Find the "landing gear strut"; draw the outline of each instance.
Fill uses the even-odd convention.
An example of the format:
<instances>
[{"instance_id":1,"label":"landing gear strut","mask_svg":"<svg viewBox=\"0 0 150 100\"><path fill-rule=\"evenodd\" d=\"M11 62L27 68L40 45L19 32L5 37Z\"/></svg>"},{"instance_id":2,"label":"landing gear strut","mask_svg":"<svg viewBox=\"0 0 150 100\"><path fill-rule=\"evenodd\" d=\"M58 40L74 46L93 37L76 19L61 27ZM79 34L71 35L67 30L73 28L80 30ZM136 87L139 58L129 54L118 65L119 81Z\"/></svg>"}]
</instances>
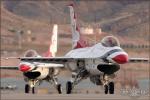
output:
<instances>
[{"instance_id":1,"label":"landing gear strut","mask_svg":"<svg viewBox=\"0 0 150 100\"><path fill-rule=\"evenodd\" d=\"M35 87L32 87L32 94L36 93L35 92Z\"/></svg>"},{"instance_id":2,"label":"landing gear strut","mask_svg":"<svg viewBox=\"0 0 150 100\"><path fill-rule=\"evenodd\" d=\"M58 80L56 76L49 76L47 80L50 84L53 84L56 89L60 95L61 93L62 95L62 88L61 84L58 84Z\"/></svg>"},{"instance_id":3,"label":"landing gear strut","mask_svg":"<svg viewBox=\"0 0 150 100\"><path fill-rule=\"evenodd\" d=\"M57 86L57 90L60 95L62 92L61 84L58 84Z\"/></svg>"},{"instance_id":4,"label":"landing gear strut","mask_svg":"<svg viewBox=\"0 0 150 100\"><path fill-rule=\"evenodd\" d=\"M79 68L76 72L72 72L72 77L71 81L67 81L66 86L66 92L67 94L71 94L74 87L76 85L84 79L86 79L89 75L89 74L86 69L85 70L83 66L82 68Z\"/></svg>"}]
</instances>

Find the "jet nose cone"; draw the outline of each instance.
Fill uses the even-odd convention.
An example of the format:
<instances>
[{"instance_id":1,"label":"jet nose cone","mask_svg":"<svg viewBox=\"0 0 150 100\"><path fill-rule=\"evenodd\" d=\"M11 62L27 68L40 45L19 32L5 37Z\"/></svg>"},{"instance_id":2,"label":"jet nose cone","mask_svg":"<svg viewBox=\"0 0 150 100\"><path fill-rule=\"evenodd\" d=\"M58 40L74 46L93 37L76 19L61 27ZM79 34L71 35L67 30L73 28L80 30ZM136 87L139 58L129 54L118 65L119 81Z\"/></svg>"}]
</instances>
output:
<instances>
[{"instance_id":1,"label":"jet nose cone","mask_svg":"<svg viewBox=\"0 0 150 100\"><path fill-rule=\"evenodd\" d=\"M123 64L128 62L128 55L122 54L118 54L120 55L116 55L116 56L111 59L119 64Z\"/></svg>"},{"instance_id":2,"label":"jet nose cone","mask_svg":"<svg viewBox=\"0 0 150 100\"><path fill-rule=\"evenodd\" d=\"M30 68L30 66L23 64L19 66L20 71L25 72L29 70Z\"/></svg>"}]
</instances>

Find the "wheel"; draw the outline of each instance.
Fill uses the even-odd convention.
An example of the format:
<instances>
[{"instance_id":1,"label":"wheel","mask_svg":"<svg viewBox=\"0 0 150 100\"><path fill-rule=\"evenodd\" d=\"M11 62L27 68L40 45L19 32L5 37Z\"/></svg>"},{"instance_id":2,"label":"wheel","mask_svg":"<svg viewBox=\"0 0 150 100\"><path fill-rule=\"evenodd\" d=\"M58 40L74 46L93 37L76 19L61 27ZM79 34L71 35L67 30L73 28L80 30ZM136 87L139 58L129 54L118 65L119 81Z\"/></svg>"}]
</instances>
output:
<instances>
[{"instance_id":1,"label":"wheel","mask_svg":"<svg viewBox=\"0 0 150 100\"><path fill-rule=\"evenodd\" d=\"M58 84L57 87L58 93L61 94L62 92L61 84Z\"/></svg>"},{"instance_id":2,"label":"wheel","mask_svg":"<svg viewBox=\"0 0 150 100\"><path fill-rule=\"evenodd\" d=\"M107 94L108 94L108 85L104 85L104 93Z\"/></svg>"},{"instance_id":3,"label":"wheel","mask_svg":"<svg viewBox=\"0 0 150 100\"><path fill-rule=\"evenodd\" d=\"M35 92L35 88L33 86L32 88L32 94L36 93Z\"/></svg>"},{"instance_id":4,"label":"wheel","mask_svg":"<svg viewBox=\"0 0 150 100\"><path fill-rule=\"evenodd\" d=\"M25 86L25 93L29 93L30 87L27 83Z\"/></svg>"},{"instance_id":5,"label":"wheel","mask_svg":"<svg viewBox=\"0 0 150 100\"><path fill-rule=\"evenodd\" d=\"M66 84L66 90L67 94L71 94L72 86L72 84L69 80Z\"/></svg>"},{"instance_id":6,"label":"wheel","mask_svg":"<svg viewBox=\"0 0 150 100\"><path fill-rule=\"evenodd\" d=\"M109 85L109 94L114 94L114 82L111 82L107 85Z\"/></svg>"}]
</instances>

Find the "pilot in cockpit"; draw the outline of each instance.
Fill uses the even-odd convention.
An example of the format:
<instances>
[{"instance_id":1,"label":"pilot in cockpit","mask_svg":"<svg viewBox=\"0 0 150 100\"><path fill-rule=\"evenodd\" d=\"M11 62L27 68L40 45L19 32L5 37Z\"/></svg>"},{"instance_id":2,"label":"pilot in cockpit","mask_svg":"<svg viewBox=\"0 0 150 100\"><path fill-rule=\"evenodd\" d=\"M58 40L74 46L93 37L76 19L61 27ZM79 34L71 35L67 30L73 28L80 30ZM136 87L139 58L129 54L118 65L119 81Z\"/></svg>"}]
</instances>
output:
<instances>
[{"instance_id":1,"label":"pilot in cockpit","mask_svg":"<svg viewBox=\"0 0 150 100\"><path fill-rule=\"evenodd\" d=\"M120 46L120 44L117 38L116 38L112 36L106 36L108 37L104 37L101 42L103 46L108 47Z\"/></svg>"}]
</instances>

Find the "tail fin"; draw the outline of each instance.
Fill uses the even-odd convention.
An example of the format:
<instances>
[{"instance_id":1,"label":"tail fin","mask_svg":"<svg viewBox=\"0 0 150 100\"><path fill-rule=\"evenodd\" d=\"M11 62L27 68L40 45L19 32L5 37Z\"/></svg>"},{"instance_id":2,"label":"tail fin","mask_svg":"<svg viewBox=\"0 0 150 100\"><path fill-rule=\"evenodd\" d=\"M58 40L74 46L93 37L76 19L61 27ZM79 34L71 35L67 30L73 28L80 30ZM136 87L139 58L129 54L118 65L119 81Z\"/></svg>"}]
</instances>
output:
<instances>
[{"instance_id":1,"label":"tail fin","mask_svg":"<svg viewBox=\"0 0 150 100\"><path fill-rule=\"evenodd\" d=\"M56 23L53 28L53 34L52 35L50 44L49 49L45 56L48 57L55 57L55 56L57 52L57 47L58 33L58 25Z\"/></svg>"},{"instance_id":2,"label":"tail fin","mask_svg":"<svg viewBox=\"0 0 150 100\"><path fill-rule=\"evenodd\" d=\"M72 49L82 48L87 47L87 45L86 41L84 41L81 37L80 31L78 26L77 25L76 20L76 16L74 10L74 6L75 5L71 4L68 6L70 9L70 15L71 21L72 35Z\"/></svg>"}]
</instances>

